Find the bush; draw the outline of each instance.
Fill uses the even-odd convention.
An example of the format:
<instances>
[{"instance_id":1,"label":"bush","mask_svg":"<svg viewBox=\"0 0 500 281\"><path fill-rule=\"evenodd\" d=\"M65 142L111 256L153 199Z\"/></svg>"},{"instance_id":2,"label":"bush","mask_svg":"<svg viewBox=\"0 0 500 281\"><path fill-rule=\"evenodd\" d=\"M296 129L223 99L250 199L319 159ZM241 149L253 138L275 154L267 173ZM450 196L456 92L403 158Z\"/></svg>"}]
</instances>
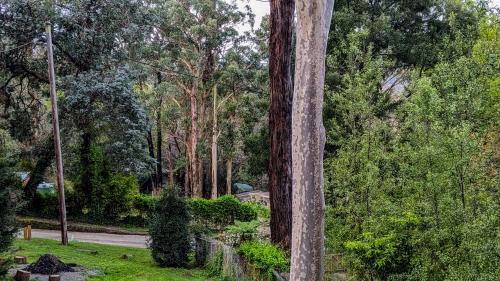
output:
<instances>
[{"instance_id":1,"label":"bush","mask_svg":"<svg viewBox=\"0 0 500 281\"><path fill-rule=\"evenodd\" d=\"M244 256L245 260L255 265L257 269L261 270L263 272L267 273L270 278L273 270L282 271L287 271L289 263L286 253L280 248L270 243L263 243L255 241L244 241L240 246L238 252Z\"/></svg>"},{"instance_id":2,"label":"bush","mask_svg":"<svg viewBox=\"0 0 500 281\"><path fill-rule=\"evenodd\" d=\"M267 207L261 204L254 202L246 202L242 204L245 205L249 207L254 210L257 214L259 218L266 219L270 219L270 209Z\"/></svg>"},{"instance_id":3,"label":"bush","mask_svg":"<svg viewBox=\"0 0 500 281\"><path fill-rule=\"evenodd\" d=\"M29 212L31 215L44 218L58 218L59 214L59 207L58 198L56 193L49 193L45 192L41 193L40 192L36 192L33 198L32 205L33 206Z\"/></svg>"},{"instance_id":4,"label":"bush","mask_svg":"<svg viewBox=\"0 0 500 281\"><path fill-rule=\"evenodd\" d=\"M232 245L238 245L242 242L254 239L258 232L259 222L260 221L255 220L248 222L235 221L235 225L230 225L225 228L225 242Z\"/></svg>"},{"instance_id":5,"label":"bush","mask_svg":"<svg viewBox=\"0 0 500 281\"><path fill-rule=\"evenodd\" d=\"M141 216L145 218L149 217L152 214L155 204L158 200L158 199L150 195L141 194L137 194L136 196L135 194L133 201L133 205L134 209L138 211L140 215Z\"/></svg>"},{"instance_id":6,"label":"bush","mask_svg":"<svg viewBox=\"0 0 500 281\"><path fill-rule=\"evenodd\" d=\"M405 213L401 216L397 217L380 218L380 221L384 223L378 227L383 228L377 233L367 232L363 232L360 239L348 241L344 244L347 254L346 259L349 270L360 279L371 278L369 279L386 280L390 277L405 276L412 270L412 254L415 250L415 244L412 240L416 233L415 230L420 226L421 222L419 218L413 213Z\"/></svg>"},{"instance_id":7,"label":"bush","mask_svg":"<svg viewBox=\"0 0 500 281\"><path fill-rule=\"evenodd\" d=\"M169 192L163 194L159 201L155 205L149 228L150 242L149 246L152 251L153 258L160 266L171 267L182 267L187 265L188 261L188 254L190 250L189 225L190 218L186 202L181 198L177 197L174 193Z\"/></svg>"},{"instance_id":8,"label":"bush","mask_svg":"<svg viewBox=\"0 0 500 281\"><path fill-rule=\"evenodd\" d=\"M114 221L116 221L123 216L129 213L133 206L134 199L138 193L139 185L135 177L118 174L113 174L111 177L106 189L104 191L101 203L104 211L104 216Z\"/></svg>"},{"instance_id":9,"label":"bush","mask_svg":"<svg viewBox=\"0 0 500 281\"><path fill-rule=\"evenodd\" d=\"M235 220L244 221L251 221L257 219L257 212L251 207L242 203L235 197L226 195L214 200L202 199L193 199L189 201L189 206L194 220L198 223L206 226L215 230L221 230L226 226L234 223Z\"/></svg>"}]
</instances>

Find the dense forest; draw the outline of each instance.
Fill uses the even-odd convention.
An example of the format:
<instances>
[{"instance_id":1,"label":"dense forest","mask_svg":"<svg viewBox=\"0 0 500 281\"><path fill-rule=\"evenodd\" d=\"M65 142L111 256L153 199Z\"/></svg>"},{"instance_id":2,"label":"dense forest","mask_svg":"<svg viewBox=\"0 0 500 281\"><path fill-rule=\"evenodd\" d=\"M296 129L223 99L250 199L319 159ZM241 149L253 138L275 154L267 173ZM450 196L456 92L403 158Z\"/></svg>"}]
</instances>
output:
<instances>
[{"instance_id":1,"label":"dense forest","mask_svg":"<svg viewBox=\"0 0 500 281\"><path fill-rule=\"evenodd\" d=\"M281 27L272 14L264 16L258 26L250 5L241 10L236 2L217 0L59 0L52 6L43 1L0 0L0 183L23 191L19 214L58 218L57 195L36 192L42 182L55 182L54 142L46 56L46 22L52 22L54 54L68 218L80 221L113 224L141 224L141 217L129 210L168 189L188 198L212 198L235 193L234 183L246 183L259 190L271 192L271 240L290 251L291 197L291 143L292 96L280 100L302 77L295 77L297 36L294 27L294 5L287 7L291 21ZM487 1L435 0L396 1L390 0L336 0L327 41L323 112L326 141L324 150L325 242L326 259L339 257L351 280L497 280L500 273L499 215L500 113L500 14ZM12 175L29 170L23 189L13 182ZM279 68L279 63L289 63L288 68Z\"/></svg>"}]
</instances>

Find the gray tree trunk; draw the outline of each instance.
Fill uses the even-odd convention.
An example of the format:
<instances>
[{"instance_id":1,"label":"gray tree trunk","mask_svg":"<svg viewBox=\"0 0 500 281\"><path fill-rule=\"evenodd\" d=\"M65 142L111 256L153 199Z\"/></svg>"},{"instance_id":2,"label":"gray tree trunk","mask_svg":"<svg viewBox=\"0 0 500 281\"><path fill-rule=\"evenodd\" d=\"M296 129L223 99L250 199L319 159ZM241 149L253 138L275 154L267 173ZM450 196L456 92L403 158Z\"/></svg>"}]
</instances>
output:
<instances>
[{"instance_id":1,"label":"gray tree trunk","mask_svg":"<svg viewBox=\"0 0 500 281\"><path fill-rule=\"evenodd\" d=\"M297 18L297 41L292 123L292 166L293 170L292 219L291 280L320 281L324 280L324 211L325 207L323 189L323 153L325 141L325 134L322 117L325 67L325 54L334 1L330 0L297 0L296 4Z\"/></svg>"}]
</instances>

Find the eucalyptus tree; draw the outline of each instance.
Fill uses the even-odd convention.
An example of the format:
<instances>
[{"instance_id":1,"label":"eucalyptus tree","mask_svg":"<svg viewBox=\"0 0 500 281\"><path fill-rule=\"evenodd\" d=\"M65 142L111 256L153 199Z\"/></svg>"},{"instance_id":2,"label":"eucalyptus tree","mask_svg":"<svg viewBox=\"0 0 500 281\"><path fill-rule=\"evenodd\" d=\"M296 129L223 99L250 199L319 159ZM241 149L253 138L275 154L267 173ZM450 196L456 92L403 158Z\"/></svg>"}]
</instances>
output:
<instances>
[{"instance_id":1,"label":"eucalyptus tree","mask_svg":"<svg viewBox=\"0 0 500 281\"><path fill-rule=\"evenodd\" d=\"M297 1L297 44L292 125L292 166L293 172L292 213L291 270L290 280L324 280L324 219L325 207L323 183L323 155L326 138L322 112L325 76L325 60L329 28L332 16L334 0L318 0L316 1Z\"/></svg>"},{"instance_id":2,"label":"eucalyptus tree","mask_svg":"<svg viewBox=\"0 0 500 281\"><path fill-rule=\"evenodd\" d=\"M216 76L220 68L219 61L229 47L240 38L235 26L245 20L245 14L237 10L236 6L223 1L211 0L194 0L192 1L163 1L156 3L157 31L164 41L165 55L159 66L164 68L165 79L171 82L183 96L179 102L183 108L190 110L185 112L188 117L189 123L186 127L186 152L189 189L185 191L196 197L201 197L203 192L203 160L201 156L202 152L202 136L206 134L209 117L210 99Z\"/></svg>"}]
</instances>

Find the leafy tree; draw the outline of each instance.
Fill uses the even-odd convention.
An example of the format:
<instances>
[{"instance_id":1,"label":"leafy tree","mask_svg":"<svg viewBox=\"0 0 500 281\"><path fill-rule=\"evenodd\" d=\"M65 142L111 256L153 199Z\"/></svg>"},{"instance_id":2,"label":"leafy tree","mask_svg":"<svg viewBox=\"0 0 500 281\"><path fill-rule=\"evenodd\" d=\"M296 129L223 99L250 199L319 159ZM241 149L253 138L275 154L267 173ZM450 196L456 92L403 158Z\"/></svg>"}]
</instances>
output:
<instances>
[{"instance_id":1,"label":"leafy tree","mask_svg":"<svg viewBox=\"0 0 500 281\"><path fill-rule=\"evenodd\" d=\"M5 130L0 129L0 253L7 251L16 235L17 231L17 226L15 216L17 207L19 203L17 193L21 186L20 181L14 172L12 161L17 155L18 151L16 144Z\"/></svg>"}]
</instances>

